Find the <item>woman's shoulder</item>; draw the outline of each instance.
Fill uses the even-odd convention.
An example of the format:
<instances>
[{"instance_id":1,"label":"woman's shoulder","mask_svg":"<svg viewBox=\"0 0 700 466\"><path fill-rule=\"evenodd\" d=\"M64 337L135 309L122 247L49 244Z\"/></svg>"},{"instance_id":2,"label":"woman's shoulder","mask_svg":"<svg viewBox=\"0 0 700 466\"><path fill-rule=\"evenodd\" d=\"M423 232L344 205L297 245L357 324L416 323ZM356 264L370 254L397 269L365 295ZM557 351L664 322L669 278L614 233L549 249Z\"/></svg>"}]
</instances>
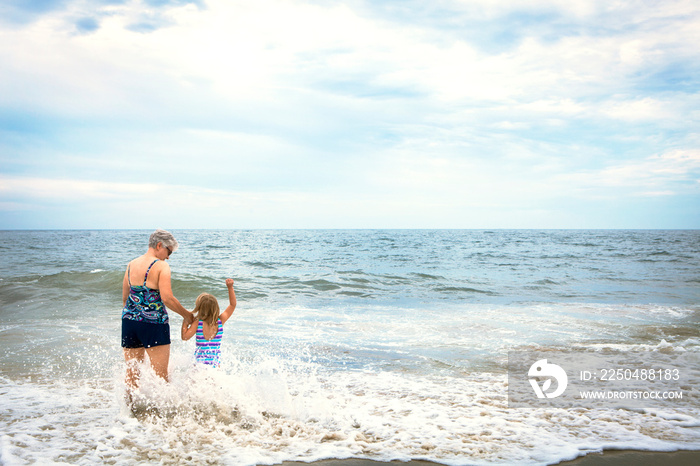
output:
<instances>
[{"instance_id":1,"label":"woman's shoulder","mask_svg":"<svg viewBox=\"0 0 700 466\"><path fill-rule=\"evenodd\" d=\"M151 272L157 276L164 270L170 270L170 268L166 261L160 260L156 258L144 255L131 260L128 264L127 269L133 272L144 274L147 270L150 276Z\"/></svg>"},{"instance_id":2,"label":"woman's shoulder","mask_svg":"<svg viewBox=\"0 0 700 466\"><path fill-rule=\"evenodd\" d=\"M145 255L134 259L131 263L137 264L145 268L149 268L154 271L156 270L169 269L169 266L166 261L150 256Z\"/></svg>"},{"instance_id":3,"label":"woman's shoulder","mask_svg":"<svg viewBox=\"0 0 700 466\"><path fill-rule=\"evenodd\" d=\"M152 262L154 258L152 258L146 254L145 254L132 259L129 263L129 265L139 265Z\"/></svg>"},{"instance_id":4,"label":"woman's shoulder","mask_svg":"<svg viewBox=\"0 0 700 466\"><path fill-rule=\"evenodd\" d=\"M155 261L150 266L152 271L153 271L158 274L159 274L164 271L170 271L170 267L169 265L165 260L155 259Z\"/></svg>"}]
</instances>

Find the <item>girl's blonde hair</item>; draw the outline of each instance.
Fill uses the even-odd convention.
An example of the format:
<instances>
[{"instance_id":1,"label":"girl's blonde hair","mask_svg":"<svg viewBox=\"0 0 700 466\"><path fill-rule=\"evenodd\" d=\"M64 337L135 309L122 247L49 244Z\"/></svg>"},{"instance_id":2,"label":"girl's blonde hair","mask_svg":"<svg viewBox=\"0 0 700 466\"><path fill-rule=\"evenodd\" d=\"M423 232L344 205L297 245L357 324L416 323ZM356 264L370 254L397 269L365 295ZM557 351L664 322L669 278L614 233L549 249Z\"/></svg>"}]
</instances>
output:
<instances>
[{"instance_id":1,"label":"girl's blonde hair","mask_svg":"<svg viewBox=\"0 0 700 466\"><path fill-rule=\"evenodd\" d=\"M196 300L195 307L193 312L198 320L204 321L212 327L216 326L220 315L220 310L218 302L213 295L206 293L200 294Z\"/></svg>"}]
</instances>

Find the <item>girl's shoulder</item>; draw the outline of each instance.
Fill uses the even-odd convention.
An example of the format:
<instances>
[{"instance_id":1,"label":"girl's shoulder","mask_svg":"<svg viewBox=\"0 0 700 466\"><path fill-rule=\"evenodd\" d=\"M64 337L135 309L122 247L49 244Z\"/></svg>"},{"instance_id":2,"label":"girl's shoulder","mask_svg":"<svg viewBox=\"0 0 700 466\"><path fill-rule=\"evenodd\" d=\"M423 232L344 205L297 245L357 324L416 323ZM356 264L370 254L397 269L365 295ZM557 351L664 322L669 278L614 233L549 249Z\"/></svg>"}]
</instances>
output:
<instances>
[{"instance_id":1,"label":"girl's shoulder","mask_svg":"<svg viewBox=\"0 0 700 466\"><path fill-rule=\"evenodd\" d=\"M210 327L210 324L203 320L199 320L198 322L198 326L201 327L206 326L207 328ZM216 324L217 328L218 326L222 326L224 322L223 322L221 318L218 318Z\"/></svg>"}]
</instances>

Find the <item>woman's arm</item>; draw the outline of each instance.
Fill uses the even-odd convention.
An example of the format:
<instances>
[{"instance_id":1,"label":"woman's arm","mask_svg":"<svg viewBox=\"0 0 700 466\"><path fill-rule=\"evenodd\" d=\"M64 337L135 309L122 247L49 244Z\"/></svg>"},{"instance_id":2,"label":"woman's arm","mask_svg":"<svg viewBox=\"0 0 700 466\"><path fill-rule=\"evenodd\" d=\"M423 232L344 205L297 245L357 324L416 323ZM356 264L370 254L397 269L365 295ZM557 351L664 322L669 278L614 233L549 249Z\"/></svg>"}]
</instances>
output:
<instances>
[{"instance_id":1,"label":"woman's arm","mask_svg":"<svg viewBox=\"0 0 700 466\"><path fill-rule=\"evenodd\" d=\"M171 273L169 265L164 261L159 261L162 265L160 268L158 283L161 298L168 309L170 309L182 316L185 322L189 325L194 321L194 317L192 313L184 308L179 301L174 296L172 292L171 281Z\"/></svg>"},{"instance_id":2,"label":"woman's arm","mask_svg":"<svg viewBox=\"0 0 700 466\"><path fill-rule=\"evenodd\" d=\"M226 284L228 289L229 299L229 306L225 310L220 316L221 321L222 325L230 318L234 311L236 307L237 302L234 287L233 289L234 280L230 278L226 280Z\"/></svg>"},{"instance_id":3,"label":"woman's arm","mask_svg":"<svg viewBox=\"0 0 700 466\"><path fill-rule=\"evenodd\" d=\"M126 302L129 294L130 289L128 279L128 267L127 270L124 275L123 282L122 290L123 306L126 306Z\"/></svg>"}]
</instances>

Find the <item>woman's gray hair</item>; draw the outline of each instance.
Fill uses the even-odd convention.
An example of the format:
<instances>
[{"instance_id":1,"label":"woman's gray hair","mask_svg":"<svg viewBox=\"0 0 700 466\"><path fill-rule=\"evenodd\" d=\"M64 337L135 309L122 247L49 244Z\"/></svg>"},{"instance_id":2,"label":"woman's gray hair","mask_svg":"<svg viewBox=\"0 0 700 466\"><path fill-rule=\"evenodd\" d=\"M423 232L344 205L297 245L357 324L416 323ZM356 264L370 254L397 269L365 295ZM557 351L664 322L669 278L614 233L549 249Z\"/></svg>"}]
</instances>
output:
<instances>
[{"instance_id":1,"label":"woman's gray hair","mask_svg":"<svg viewBox=\"0 0 700 466\"><path fill-rule=\"evenodd\" d=\"M155 249L158 243L162 243L164 247L168 247L173 252L177 251L178 246L178 242L170 232L160 229L158 229L152 233L149 239L149 247Z\"/></svg>"}]
</instances>

